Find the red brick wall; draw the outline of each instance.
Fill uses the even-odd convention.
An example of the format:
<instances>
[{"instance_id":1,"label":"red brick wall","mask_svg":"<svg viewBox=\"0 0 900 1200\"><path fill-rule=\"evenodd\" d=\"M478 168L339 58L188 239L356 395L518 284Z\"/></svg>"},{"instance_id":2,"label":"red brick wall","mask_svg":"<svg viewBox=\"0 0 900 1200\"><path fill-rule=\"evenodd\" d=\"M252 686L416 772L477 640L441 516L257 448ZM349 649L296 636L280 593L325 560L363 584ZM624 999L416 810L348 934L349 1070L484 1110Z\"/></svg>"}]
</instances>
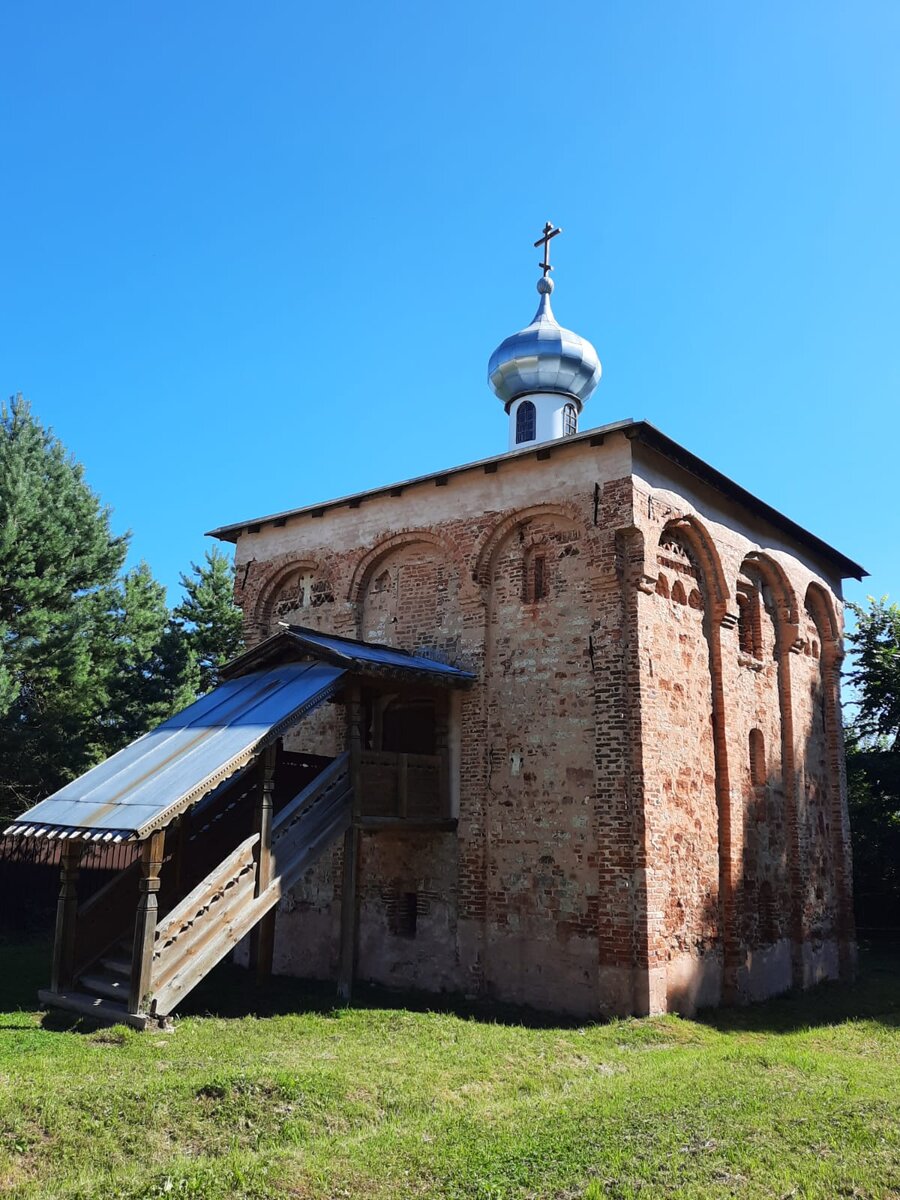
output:
<instances>
[{"instance_id":1,"label":"red brick wall","mask_svg":"<svg viewBox=\"0 0 900 1200\"><path fill-rule=\"evenodd\" d=\"M760 997L796 982L808 983L852 965L848 837L837 700L839 606L821 575L720 499L609 473L623 447L608 459L583 444L564 471L526 463L513 489L473 477L453 485L465 491L419 490L353 513L304 520L295 533L250 541L239 553L237 593L251 636L262 636L280 618L432 654L473 670L478 683L460 698L457 834L382 832L364 835L360 859L359 977L395 986L455 990L582 1014L654 1011ZM275 968L326 977L337 972L341 856L338 848L296 886L279 917ZM345 739L341 708L329 706L299 728L293 745L334 754ZM738 582L759 601L753 653L742 648ZM399 528L391 512L417 518L420 528ZM417 907L414 937L404 925L413 896ZM750 732L755 731L759 772L751 774Z\"/></svg>"}]
</instances>

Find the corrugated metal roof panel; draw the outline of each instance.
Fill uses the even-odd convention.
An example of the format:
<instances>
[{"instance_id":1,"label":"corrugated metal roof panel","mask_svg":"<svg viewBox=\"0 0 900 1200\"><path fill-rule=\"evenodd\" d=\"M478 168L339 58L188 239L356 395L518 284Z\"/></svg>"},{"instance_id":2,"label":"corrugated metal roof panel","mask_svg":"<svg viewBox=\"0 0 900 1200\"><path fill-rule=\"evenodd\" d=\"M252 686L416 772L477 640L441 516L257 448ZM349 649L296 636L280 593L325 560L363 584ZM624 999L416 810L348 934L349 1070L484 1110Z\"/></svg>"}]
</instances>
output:
<instances>
[{"instance_id":1,"label":"corrugated metal roof panel","mask_svg":"<svg viewBox=\"0 0 900 1200\"><path fill-rule=\"evenodd\" d=\"M66 786L22 815L5 833L27 836L96 836L111 835L111 840L145 836L240 768L262 748L336 690L345 668L318 662L288 663L228 680L189 707Z\"/></svg>"},{"instance_id":2,"label":"corrugated metal roof panel","mask_svg":"<svg viewBox=\"0 0 900 1200\"><path fill-rule=\"evenodd\" d=\"M472 675L457 668L423 656L378 644L372 644L354 639L322 633L306 627L289 625L288 632L312 651L321 650L332 656L338 656L353 664L366 664L427 673L434 675L465 680L473 679Z\"/></svg>"}]
</instances>

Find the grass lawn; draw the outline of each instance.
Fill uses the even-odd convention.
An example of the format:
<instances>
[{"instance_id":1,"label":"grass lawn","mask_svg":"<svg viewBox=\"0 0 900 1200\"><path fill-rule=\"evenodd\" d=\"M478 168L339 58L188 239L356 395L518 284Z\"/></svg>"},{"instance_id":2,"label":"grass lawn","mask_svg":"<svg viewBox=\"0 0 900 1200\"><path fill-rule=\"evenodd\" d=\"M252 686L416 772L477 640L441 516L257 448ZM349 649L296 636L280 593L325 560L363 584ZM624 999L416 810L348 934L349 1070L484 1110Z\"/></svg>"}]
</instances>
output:
<instances>
[{"instance_id":1,"label":"grass lawn","mask_svg":"<svg viewBox=\"0 0 900 1200\"><path fill-rule=\"evenodd\" d=\"M737 1197L793 1198L900 1197L900 958L863 956L863 977L854 988L826 984L814 992L692 1021L670 1017L583 1027L528 1026L508 1020L387 1007L382 996L348 1009L332 1009L328 997L279 980L261 994L234 968L219 969L196 995L191 1014L170 1035L82 1027L32 1011L34 991L47 976L48 948L0 947L0 1193L24 1198L253 1197L337 1198L422 1197L549 1197L564 1200Z\"/></svg>"}]
</instances>

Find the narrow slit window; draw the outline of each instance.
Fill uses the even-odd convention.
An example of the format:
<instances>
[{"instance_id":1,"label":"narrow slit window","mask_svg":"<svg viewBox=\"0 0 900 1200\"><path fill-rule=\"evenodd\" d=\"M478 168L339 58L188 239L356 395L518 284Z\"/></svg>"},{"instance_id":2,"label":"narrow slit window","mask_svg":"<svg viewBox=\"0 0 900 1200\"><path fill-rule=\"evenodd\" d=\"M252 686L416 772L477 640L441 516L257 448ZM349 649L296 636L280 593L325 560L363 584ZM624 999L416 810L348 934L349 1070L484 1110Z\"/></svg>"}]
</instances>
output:
<instances>
[{"instance_id":1,"label":"narrow slit window","mask_svg":"<svg viewBox=\"0 0 900 1200\"><path fill-rule=\"evenodd\" d=\"M536 436L536 410L533 402L526 400L520 403L516 413L516 444L534 440Z\"/></svg>"},{"instance_id":2,"label":"narrow slit window","mask_svg":"<svg viewBox=\"0 0 900 1200\"><path fill-rule=\"evenodd\" d=\"M533 598L535 602L540 601L546 594L546 561L544 555L539 555L534 557L533 566Z\"/></svg>"},{"instance_id":3,"label":"narrow slit window","mask_svg":"<svg viewBox=\"0 0 900 1200\"><path fill-rule=\"evenodd\" d=\"M749 734L749 750L751 781L754 786L763 786L766 782L766 772L764 738L762 732L758 729L752 729Z\"/></svg>"},{"instance_id":4,"label":"narrow slit window","mask_svg":"<svg viewBox=\"0 0 900 1200\"><path fill-rule=\"evenodd\" d=\"M739 649L744 655L759 659L762 651L762 635L759 596L757 588L752 584L739 583L736 597L738 608L738 629Z\"/></svg>"}]
</instances>

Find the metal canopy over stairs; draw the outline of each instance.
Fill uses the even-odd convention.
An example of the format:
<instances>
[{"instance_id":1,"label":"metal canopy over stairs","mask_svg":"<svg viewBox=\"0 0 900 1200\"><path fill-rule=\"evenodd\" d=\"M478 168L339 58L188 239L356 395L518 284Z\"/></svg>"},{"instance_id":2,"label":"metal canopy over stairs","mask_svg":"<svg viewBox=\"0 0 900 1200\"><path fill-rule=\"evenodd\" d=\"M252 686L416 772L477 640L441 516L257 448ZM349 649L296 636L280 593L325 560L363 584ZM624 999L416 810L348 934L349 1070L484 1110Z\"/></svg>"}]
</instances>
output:
<instances>
[{"instance_id":1,"label":"metal canopy over stairs","mask_svg":"<svg viewBox=\"0 0 900 1200\"><path fill-rule=\"evenodd\" d=\"M271 969L275 905L338 836L344 835L344 890L342 902L341 986L346 995L352 975L352 934L347 917L354 905L361 741L360 687L367 677L446 687L467 686L473 677L450 666L401 651L291 627L260 644L225 668L226 682L177 715L25 813L4 833L29 838L59 839L63 848L51 987L38 993L42 1004L140 1028L164 1020L200 980L247 935L252 933L251 956L261 970ZM332 760L283 752L279 738L330 698L347 704L348 748ZM76 891L79 859L86 842L138 842L141 855L79 908Z\"/></svg>"}]
</instances>

